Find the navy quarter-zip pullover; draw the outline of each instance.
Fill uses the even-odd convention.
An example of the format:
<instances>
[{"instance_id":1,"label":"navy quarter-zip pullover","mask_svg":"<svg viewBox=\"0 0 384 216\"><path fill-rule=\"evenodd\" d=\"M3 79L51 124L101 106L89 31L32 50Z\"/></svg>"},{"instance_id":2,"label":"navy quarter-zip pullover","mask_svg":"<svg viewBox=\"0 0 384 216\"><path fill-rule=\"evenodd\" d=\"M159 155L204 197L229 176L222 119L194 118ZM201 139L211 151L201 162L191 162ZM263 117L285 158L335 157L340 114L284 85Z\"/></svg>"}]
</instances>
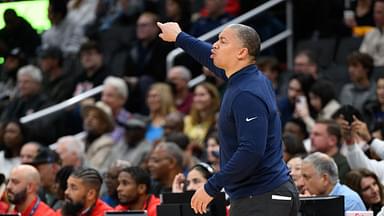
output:
<instances>
[{"instance_id":1,"label":"navy quarter-zip pullover","mask_svg":"<svg viewBox=\"0 0 384 216\"><path fill-rule=\"evenodd\" d=\"M212 45L198 40L183 32L177 36L176 45L180 47L202 64L207 67L218 76L227 81L227 88L222 100L219 117L218 127L220 147L220 162L221 170L209 179L204 186L206 191L210 196L214 196L224 187L232 200L262 194L271 191L289 180L289 172L282 158L282 148L281 123L277 108L275 95L270 82L253 64L245 67L235 73L228 78L225 75L224 70L216 67L210 57Z\"/></svg>"}]
</instances>

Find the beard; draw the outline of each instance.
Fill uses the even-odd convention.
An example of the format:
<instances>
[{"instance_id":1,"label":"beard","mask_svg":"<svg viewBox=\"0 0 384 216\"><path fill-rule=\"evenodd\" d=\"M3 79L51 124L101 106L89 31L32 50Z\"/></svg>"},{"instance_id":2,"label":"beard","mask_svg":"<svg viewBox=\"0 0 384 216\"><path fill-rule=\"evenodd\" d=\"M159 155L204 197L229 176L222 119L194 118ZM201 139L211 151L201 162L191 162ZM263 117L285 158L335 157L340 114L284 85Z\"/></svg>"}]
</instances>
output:
<instances>
[{"instance_id":1,"label":"beard","mask_svg":"<svg viewBox=\"0 0 384 216\"><path fill-rule=\"evenodd\" d=\"M11 203L16 205L21 204L25 202L27 198L27 190L25 187L23 190L17 193L14 193L12 198L9 193L8 195L8 199Z\"/></svg>"},{"instance_id":2,"label":"beard","mask_svg":"<svg viewBox=\"0 0 384 216\"><path fill-rule=\"evenodd\" d=\"M84 207L84 202L78 201L80 202L75 202L71 200L71 199L67 197L62 207L62 215L65 216L72 216L79 215Z\"/></svg>"}]
</instances>

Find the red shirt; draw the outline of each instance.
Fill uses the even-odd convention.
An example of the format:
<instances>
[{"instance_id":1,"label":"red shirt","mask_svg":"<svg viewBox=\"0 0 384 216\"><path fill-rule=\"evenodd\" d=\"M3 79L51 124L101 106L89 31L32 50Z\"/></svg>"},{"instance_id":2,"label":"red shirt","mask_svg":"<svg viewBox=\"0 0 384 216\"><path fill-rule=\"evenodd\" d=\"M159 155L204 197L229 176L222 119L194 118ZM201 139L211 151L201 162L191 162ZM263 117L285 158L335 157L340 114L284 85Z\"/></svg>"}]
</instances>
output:
<instances>
[{"instance_id":1,"label":"red shirt","mask_svg":"<svg viewBox=\"0 0 384 216\"><path fill-rule=\"evenodd\" d=\"M98 199L95 204L94 207L90 208L89 211L85 211L80 214L80 216L104 216L104 213L107 211L113 210L113 208L109 206L109 205L102 201L103 200ZM61 209L60 209L56 211L56 216L61 216ZM91 212L89 215L88 212L91 211Z\"/></svg>"},{"instance_id":2,"label":"red shirt","mask_svg":"<svg viewBox=\"0 0 384 216\"><path fill-rule=\"evenodd\" d=\"M21 215L24 216L55 216L55 212L47 205L42 201L36 197L22 213L21 211ZM17 211L17 206L16 209Z\"/></svg>"},{"instance_id":3,"label":"red shirt","mask_svg":"<svg viewBox=\"0 0 384 216\"><path fill-rule=\"evenodd\" d=\"M148 216L157 216L156 208L160 203L160 199L155 197L154 195L150 195L147 201L146 203L145 201L143 208L139 210L147 210ZM119 205L117 206L116 206L114 210L119 211L121 211L132 210L128 207L130 206Z\"/></svg>"}]
</instances>

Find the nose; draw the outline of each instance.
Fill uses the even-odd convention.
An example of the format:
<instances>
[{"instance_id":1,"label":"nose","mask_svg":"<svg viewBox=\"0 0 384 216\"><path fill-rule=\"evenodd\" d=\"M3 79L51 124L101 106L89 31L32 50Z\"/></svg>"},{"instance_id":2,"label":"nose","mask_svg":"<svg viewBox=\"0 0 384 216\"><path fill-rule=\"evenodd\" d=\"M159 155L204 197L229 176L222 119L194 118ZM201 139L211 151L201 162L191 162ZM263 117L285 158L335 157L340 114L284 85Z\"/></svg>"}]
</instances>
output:
<instances>
[{"instance_id":1,"label":"nose","mask_svg":"<svg viewBox=\"0 0 384 216\"><path fill-rule=\"evenodd\" d=\"M218 48L218 44L219 43L215 42L212 47L213 49L217 49Z\"/></svg>"}]
</instances>

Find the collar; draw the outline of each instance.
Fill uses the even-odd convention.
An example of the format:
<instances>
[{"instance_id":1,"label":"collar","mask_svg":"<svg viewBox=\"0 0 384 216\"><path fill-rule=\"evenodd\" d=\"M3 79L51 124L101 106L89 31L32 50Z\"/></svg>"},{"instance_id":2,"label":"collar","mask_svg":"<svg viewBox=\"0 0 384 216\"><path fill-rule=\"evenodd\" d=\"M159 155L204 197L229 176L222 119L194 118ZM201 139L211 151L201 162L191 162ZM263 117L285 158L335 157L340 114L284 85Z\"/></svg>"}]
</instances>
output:
<instances>
[{"instance_id":1,"label":"collar","mask_svg":"<svg viewBox=\"0 0 384 216\"><path fill-rule=\"evenodd\" d=\"M91 216L94 208L96 205L97 200L91 207L87 208L80 213L80 216Z\"/></svg>"},{"instance_id":2,"label":"collar","mask_svg":"<svg viewBox=\"0 0 384 216\"><path fill-rule=\"evenodd\" d=\"M24 216L29 216L34 215L34 214L36 211L40 203L40 199L36 196L34 199L22 213L21 211L21 215Z\"/></svg>"},{"instance_id":3,"label":"collar","mask_svg":"<svg viewBox=\"0 0 384 216\"><path fill-rule=\"evenodd\" d=\"M260 73L255 64L251 64L246 66L234 73L229 77L228 78L228 84L235 82L243 76L254 73Z\"/></svg>"},{"instance_id":4,"label":"collar","mask_svg":"<svg viewBox=\"0 0 384 216\"><path fill-rule=\"evenodd\" d=\"M338 193L340 189L341 185L339 182L337 182L330 193L328 194L331 195L339 195L339 193Z\"/></svg>"}]
</instances>

